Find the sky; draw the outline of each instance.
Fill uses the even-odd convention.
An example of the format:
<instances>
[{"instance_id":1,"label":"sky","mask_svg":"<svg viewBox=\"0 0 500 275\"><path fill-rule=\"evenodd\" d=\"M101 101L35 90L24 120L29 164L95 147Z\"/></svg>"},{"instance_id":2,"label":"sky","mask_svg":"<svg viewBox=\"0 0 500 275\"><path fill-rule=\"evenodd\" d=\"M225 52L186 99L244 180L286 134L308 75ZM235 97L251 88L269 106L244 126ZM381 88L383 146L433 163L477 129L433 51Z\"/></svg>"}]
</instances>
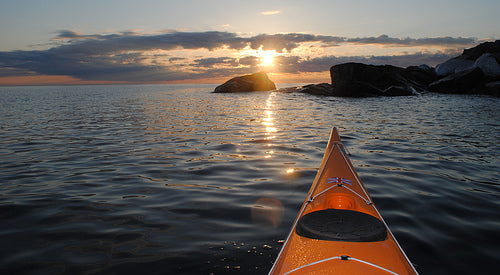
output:
<instances>
[{"instance_id":1,"label":"sky","mask_svg":"<svg viewBox=\"0 0 500 275\"><path fill-rule=\"evenodd\" d=\"M500 39L500 0L463 1L459 0L380 0L374 1L362 0L256 1L146 0L139 1L121 0L43 0L2 0L0 13L0 85L95 84L122 83L219 83L237 75L265 71L275 83L307 83L330 82L329 67L346 62L359 62L378 65L387 64L404 67L424 64L435 66L482 42Z\"/></svg>"}]
</instances>

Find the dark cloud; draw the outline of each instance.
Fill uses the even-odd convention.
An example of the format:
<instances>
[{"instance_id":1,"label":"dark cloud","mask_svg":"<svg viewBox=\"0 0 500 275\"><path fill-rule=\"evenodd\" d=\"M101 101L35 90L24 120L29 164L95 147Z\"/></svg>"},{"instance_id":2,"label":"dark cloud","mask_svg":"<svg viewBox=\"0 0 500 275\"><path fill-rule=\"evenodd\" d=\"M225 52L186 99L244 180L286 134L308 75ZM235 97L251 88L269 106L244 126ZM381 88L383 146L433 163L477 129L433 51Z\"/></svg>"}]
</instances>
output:
<instances>
[{"instance_id":1,"label":"dark cloud","mask_svg":"<svg viewBox=\"0 0 500 275\"><path fill-rule=\"evenodd\" d=\"M206 58L199 59L195 59L193 66L198 67L203 67L210 68L216 66L234 67L241 66L245 66L256 67L259 63L259 58L254 56L248 56L239 58L228 57Z\"/></svg>"},{"instance_id":2,"label":"dark cloud","mask_svg":"<svg viewBox=\"0 0 500 275\"><path fill-rule=\"evenodd\" d=\"M53 39L79 39L83 38L82 35L72 30L61 30L58 35ZM86 38L88 38L88 36L83 37Z\"/></svg>"},{"instance_id":3,"label":"dark cloud","mask_svg":"<svg viewBox=\"0 0 500 275\"><path fill-rule=\"evenodd\" d=\"M370 57L360 56L341 57L329 56L305 57L293 56L291 52L303 44L312 42L322 47L333 47L344 43L365 44L376 44L400 46L427 45L465 47L477 41L471 38L454 38L450 37L432 38L393 38L383 35L377 37L353 38L296 33L276 34L261 34L245 38L235 33L211 31L207 32L186 32L170 31L165 33L150 35L139 34L135 32L125 32L104 35L98 34L86 35L70 30L61 30L54 39L59 45L46 50L0 52L0 76L21 76L38 74L53 75L65 75L84 80L163 81L193 79L207 77L229 76L258 70L259 57L249 56L239 58L218 56L215 51L219 49L228 49L239 50L249 47L253 49L274 50L285 55L275 57L279 72L295 73L304 72L319 72L327 70L333 65L345 62L359 62L377 64L391 64L401 66L424 64L435 65L449 58L451 54L429 54L423 53L395 56L374 56ZM192 59L163 53L174 50L198 50L201 49L214 51L214 57ZM155 55L153 50L163 50Z\"/></svg>"},{"instance_id":4,"label":"dark cloud","mask_svg":"<svg viewBox=\"0 0 500 275\"><path fill-rule=\"evenodd\" d=\"M187 58L177 57L173 57L169 58L170 63L171 62L175 62L178 61L187 60Z\"/></svg>"},{"instance_id":5,"label":"dark cloud","mask_svg":"<svg viewBox=\"0 0 500 275\"><path fill-rule=\"evenodd\" d=\"M93 55L88 55L80 53L76 53L70 54L66 52L59 52L52 50L46 51L30 51L0 52L0 67L19 70L21 72L35 72L39 74L52 75L65 75L70 76L84 80L105 80L144 81L158 81L163 80L163 74L168 77L177 76L180 74L175 74L166 67L162 66L144 65L139 62L145 58L138 54L120 54L107 56Z\"/></svg>"},{"instance_id":6,"label":"dark cloud","mask_svg":"<svg viewBox=\"0 0 500 275\"><path fill-rule=\"evenodd\" d=\"M133 32L124 32L116 34L102 35L83 35L71 30L61 30L55 39L69 39L70 43L57 47L57 51L68 51L92 54L131 50L140 51L159 49L165 50L182 49L203 49L214 50L226 47L239 50L249 46L253 49L274 50L281 52L285 50L290 51L298 47L303 43L312 42L322 43L326 46L334 46L344 43L369 44L398 45L410 46L415 45L470 45L478 41L473 38L455 38L449 37L427 38L393 38L386 35L381 35L377 37L354 38L296 33L276 34L261 34L250 37L239 36L235 33L213 31L203 32L181 32L173 31L156 35L143 35Z\"/></svg>"},{"instance_id":7,"label":"dark cloud","mask_svg":"<svg viewBox=\"0 0 500 275\"><path fill-rule=\"evenodd\" d=\"M203 67L209 68L214 66L217 65L234 66L232 67L238 66L238 63L236 58L226 57L219 57L215 58L208 58L198 59L194 60L195 62L194 66Z\"/></svg>"},{"instance_id":8,"label":"dark cloud","mask_svg":"<svg viewBox=\"0 0 500 275\"><path fill-rule=\"evenodd\" d=\"M403 67L406 67L410 65L417 65L426 64L434 66L456 56L456 54L434 53L435 54L415 53L416 54L377 56L344 56L340 57L336 56L307 57L303 58L298 56L282 56L276 57L276 62L280 72L285 73L318 72L328 71L331 66L343 63L354 62L377 65L385 65L385 64Z\"/></svg>"},{"instance_id":9,"label":"dark cloud","mask_svg":"<svg viewBox=\"0 0 500 275\"><path fill-rule=\"evenodd\" d=\"M240 65L256 67L259 63L259 58L254 56L248 56L246 57L239 58L238 62L239 62Z\"/></svg>"},{"instance_id":10,"label":"dark cloud","mask_svg":"<svg viewBox=\"0 0 500 275\"><path fill-rule=\"evenodd\" d=\"M25 76L29 76L36 75L38 74L32 71L21 69L10 67L0 67L0 77L6 77Z\"/></svg>"},{"instance_id":11,"label":"dark cloud","mask_svg":"<svg viewBox=\"0 0 500 275\"><path fill-rule=\"evenodd\" d=\"M311 58L287 57L281 59L286 61L281 65L284 71L292 73L305 72L319 72L328 71L331 66L343 63L351 62L355 62L376 65L391 65L403 67L406 67L410 65L418 65L425 64L434 66L456 56L456 54L435 53L431 54L421 53L413 53L415 54L399 55L373 56L344 56L340 57L336 56L326 56Z\"/></svg>"},{"instance_id":12,"label":"dark cloud","mask_svg":"<svg viewBox=\"0 0 500 275\"><path fill-rule=\"evenodd\" d=\"M246 39L252 49L259 49L261 46L263 50L276 50L277 52L281 52L284 50L290 51L300 46L301 43L312 42L320 42L330 46L339 44L346 41L346 39L341 37L331 36L325 36L308 34L294 33L289 33L287 34L273 34L275 35L262 34Z\"/></svg>"},{"instance_id":13,"label":"dark cloud","mask_svg":"<svg viewBox=\"0 0 500 275\"><path fill-rule=\"evenodd\" d=\"M475 43L477 40L473 38L464 38L460 37L456 38L450 37L426 38L393 38L386 35L381 35L377 37L355 38L350 38L345 40L345 42L363 44L378 44L400 46L406 46L429 45L469 45Z\"/></svg>"}]
</instances>

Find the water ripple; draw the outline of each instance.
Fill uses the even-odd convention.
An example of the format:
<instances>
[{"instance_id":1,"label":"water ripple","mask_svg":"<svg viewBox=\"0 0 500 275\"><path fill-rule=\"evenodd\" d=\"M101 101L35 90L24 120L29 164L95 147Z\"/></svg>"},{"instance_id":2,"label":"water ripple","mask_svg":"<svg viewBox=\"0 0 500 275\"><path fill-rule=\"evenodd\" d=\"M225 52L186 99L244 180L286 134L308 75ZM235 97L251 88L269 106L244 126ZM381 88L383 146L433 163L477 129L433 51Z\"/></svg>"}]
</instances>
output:
<instances>
[{"instance_id":1,"label":"water ripple","mask_svg":"<svg viewBox=\"0 0 500 275\"><path fill-rule=\"evenodd\" d=\"M498 99L481 96L428 95L420 97L350 99L268 92L233 94L211 94L214 85L139 85L131 86L2 87L0 93L8 105L3 106L0 147L0 245L9 249L0 251L0 269L12 273L156 273L221 273L266 274L275 258L319 167L331 126L338 127L353 163L385 219L410 258L422 274L486 273L496 268L500 253L497 235L500 224L496 210L500 207L498 140L500 133Z\"/></svg>"}]
</instances>

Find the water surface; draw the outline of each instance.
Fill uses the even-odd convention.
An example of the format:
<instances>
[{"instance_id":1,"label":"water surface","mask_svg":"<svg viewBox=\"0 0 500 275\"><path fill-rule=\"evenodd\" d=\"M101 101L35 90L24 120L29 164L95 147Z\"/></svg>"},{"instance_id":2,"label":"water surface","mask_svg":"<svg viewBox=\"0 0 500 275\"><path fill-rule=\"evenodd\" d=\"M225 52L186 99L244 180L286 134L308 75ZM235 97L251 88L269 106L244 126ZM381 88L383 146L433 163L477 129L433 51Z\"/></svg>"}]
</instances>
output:
<instances>
[{"instance_id":1,"label":"water surface","mask_svg":"<svg viewBox=\"0 0 500 275\"><path fill-rule=\"evenodd\" d=\"M222 273L267 274L318 170L331 127L336 126L351 154L351 159L374 201L408 256L421 274L484 274L497 269L500 258L500 231L499 140L499 99L485 96L444 95L430 94L418 97L371 98L353 99L270 92L231 94L211 94L214 85L112 85L104 86L4 87L0 88L0 252L0 270L7 273L46 274L77 273L218 274Z\"/></svg>"}]
</instances>

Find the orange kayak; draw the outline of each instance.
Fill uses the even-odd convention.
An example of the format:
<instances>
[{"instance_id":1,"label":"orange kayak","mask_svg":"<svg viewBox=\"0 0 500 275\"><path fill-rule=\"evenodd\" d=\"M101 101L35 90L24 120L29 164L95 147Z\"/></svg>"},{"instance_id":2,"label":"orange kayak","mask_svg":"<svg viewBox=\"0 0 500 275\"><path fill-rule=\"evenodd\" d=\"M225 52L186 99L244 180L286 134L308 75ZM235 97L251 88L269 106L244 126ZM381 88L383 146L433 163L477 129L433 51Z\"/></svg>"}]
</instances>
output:
<instances>
[{"instance_id":1,"label":"orange kayak","mask_svg":"<svg viewBox=\"0 0 500 275\"><path fill-rule=\"evenodd\" d=\"M289 234L269 274L413 274L417 272L399 245L380 214L359 178L350 161L336 129L334 127L319 170Z\"/></svg>"}]
</instances>

